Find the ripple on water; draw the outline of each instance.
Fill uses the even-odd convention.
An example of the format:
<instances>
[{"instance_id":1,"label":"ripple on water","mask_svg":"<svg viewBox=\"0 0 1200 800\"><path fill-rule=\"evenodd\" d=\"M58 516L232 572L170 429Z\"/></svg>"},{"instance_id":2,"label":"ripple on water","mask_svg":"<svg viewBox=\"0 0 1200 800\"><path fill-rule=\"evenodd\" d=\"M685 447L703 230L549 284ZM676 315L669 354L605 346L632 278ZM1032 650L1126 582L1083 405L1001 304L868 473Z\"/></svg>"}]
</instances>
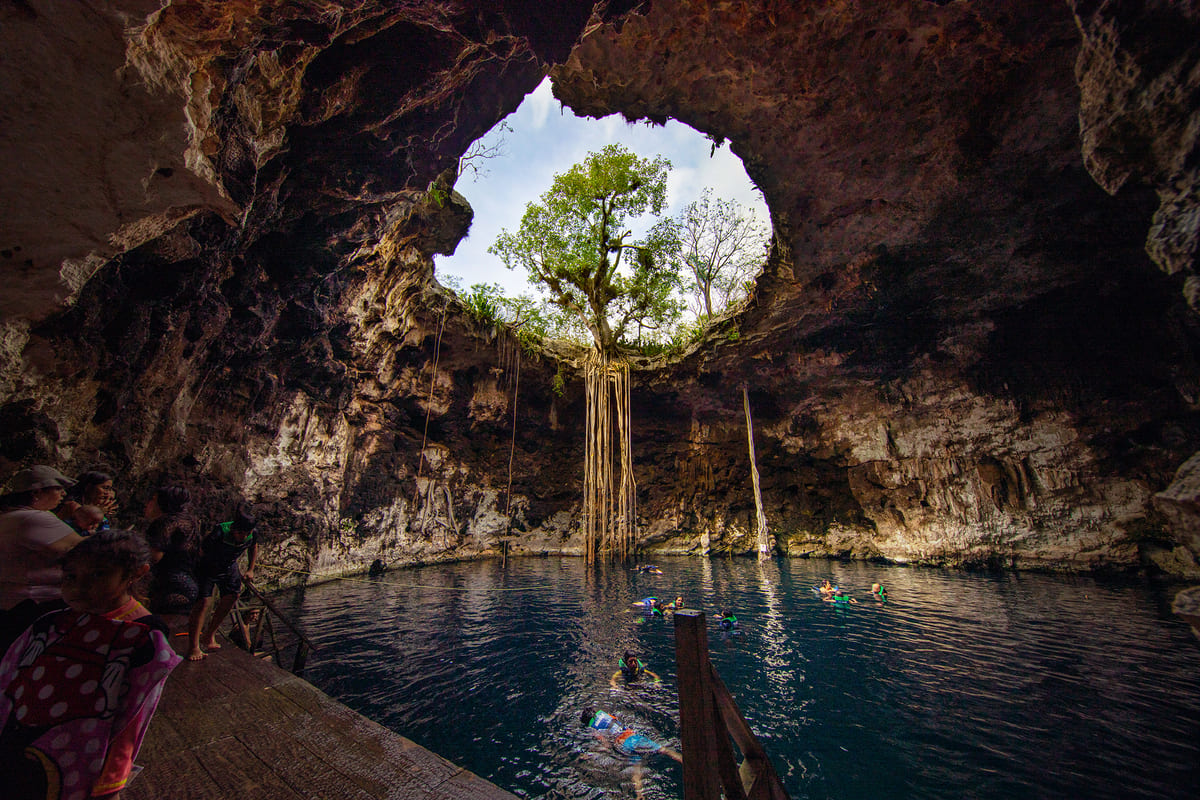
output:
<instances>
[{"instance_id":1,"label":"ripple on water","mask_svg":"<svg viewBox=\"0 0 1200 800\"><path fill-rule=\"evenodd\" d=\"M742 622L735 636L709 626L711 656L794 798L1054 798L1195 800L1200 782L1200 653L1185 626L1163 612L1152 588L1136 583L1041 575L985 575L817 561L720 561L660 558L662 577L554 558L440 566L392 572L381 579L330 584L281 597L321 648L310 656L308 678L355 709L520 795L532 798L633 798L632 765L594 742L578 722L583 705L604 707L660 741L679 748L672 623L631 611L630 602L647 595L685 595L685 604L710 612L728 606ZM662 684L612 690L608 681L623 650L632 648L664 679ZM673 761L657 756L646 763L647 800L681 796L680 771ZM846 609L821 602L810 588L826 577L850 589L860 602ZM887 585L892 600L884 606L870 600L866 589L877 580Z\"/></svg>"}]
</instances>

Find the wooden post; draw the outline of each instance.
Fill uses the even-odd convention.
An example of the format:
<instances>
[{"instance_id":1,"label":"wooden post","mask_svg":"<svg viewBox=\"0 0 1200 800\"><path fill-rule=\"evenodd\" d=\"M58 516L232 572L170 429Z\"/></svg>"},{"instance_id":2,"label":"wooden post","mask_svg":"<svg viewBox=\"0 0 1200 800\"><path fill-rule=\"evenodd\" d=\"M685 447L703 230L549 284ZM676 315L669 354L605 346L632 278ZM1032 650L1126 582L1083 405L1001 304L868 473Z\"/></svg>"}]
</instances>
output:
<instances>
[{"instance_id":1,"label":"wooden post","mask_svg":"<svg viewBox=\"0 0 1200 800\"><path fill-rule=\"evenodd\" d=\"M766 754L709 660L709 655L704 613L685 609L675 613L676 651L680 717L680 729L683 751L684 800L789 800ZM731 742L731 736L745 758L740 768L737 764Z\"/></svg>"},{"instance_id":2,"label":"wooden post","mask_svg":"<svg viewBox=\"0 0 1200 800\"><path fill-rule=\"evenodd\" d=\"M712 736L715 721L711 712L711 689L708 683L708 648L704 614L700 611L681 609L674 616L680 720L680 734L682 743L684 800L719 800L721 791L707 765L715 762L715 743Z\"/></svg>"},{"instance_id":3,"label":"wooden post","mask_svg":"<svg viewBox=\"0 0 1200 800\"><path fill-rule=\"evenodd\" d=\"M684 609L675 613L676 649L681 738L683 747L684 800L744 800L745 794L739 792L741 786L729 739L714 700L704 612Z\"/></svg>"},{"instance_id":4,"label":"wooden post","mask_svg":"<svg viewBox=\"0 0 1200 800\"><path fill-rule=\"evenodd\" d=\"M300 640L297 646L297 651L293 662L292 673L301 678L306 665L309 648L308 643L304 640Z\"/></svg>"}]
</instances>

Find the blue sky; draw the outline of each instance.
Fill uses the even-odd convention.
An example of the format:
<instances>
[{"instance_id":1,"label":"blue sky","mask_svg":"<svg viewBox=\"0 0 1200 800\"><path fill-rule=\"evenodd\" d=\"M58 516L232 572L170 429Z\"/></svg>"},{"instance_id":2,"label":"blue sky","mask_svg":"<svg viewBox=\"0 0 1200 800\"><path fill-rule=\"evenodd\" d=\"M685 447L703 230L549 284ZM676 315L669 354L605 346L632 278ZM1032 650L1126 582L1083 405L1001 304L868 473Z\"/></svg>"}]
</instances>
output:
<instances>
[{"instance_id":1,"label":"blue sky","mask_svg":"<svg viewBox=\"0 0 1200 800\"><path fill-rule=\"evenodd\" d=\"M763 223L769 223L765 203L745 173L742 162L723 145L710 159L711 141L692 128L672 120L665 126L631 125L615 114L600 120L577 116L553 98L548 77L507 120L512 132L503 133L505 155L487 160L481 167L485 175L464 174L455 188L468 199L475 212L473 226L452 257L435 256L435 274L442 283L447 274L460 277L464 291L475 283L499 283L510 297L534 290L523 275L505 268L500 260L486 252L502 230L517 231L527 203L536 201L551 185L554 175L564 172L607 144L619 142L642 158L664 155L673 163L668 182L668 214L674 215L685 205L699 198L705 187L712 187L715 198L733 200L754 211ZM484 137L485 143L498 134L495 129Z\"/></svg>"}]
</instances>

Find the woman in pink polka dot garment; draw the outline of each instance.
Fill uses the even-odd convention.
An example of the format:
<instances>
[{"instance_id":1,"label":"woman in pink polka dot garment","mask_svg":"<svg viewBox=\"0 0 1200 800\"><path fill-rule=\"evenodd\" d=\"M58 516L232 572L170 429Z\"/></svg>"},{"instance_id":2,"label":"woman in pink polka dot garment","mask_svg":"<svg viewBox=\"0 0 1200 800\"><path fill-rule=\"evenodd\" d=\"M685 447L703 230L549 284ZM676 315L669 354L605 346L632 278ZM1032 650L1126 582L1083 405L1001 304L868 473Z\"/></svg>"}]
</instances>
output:
<instances>
[{"instance_id":1,"label":"woman in pink polka dot garment","mask_svg":"<svg viewBox=\"0 0 1200 800\"><path fill-rule=\"evenodd\" d=\"M149 569L149 549L139 535L128 531L104 531L83 541L63 557L63 596L70 608L41 617L6 651L0 664L0 775L4 775L5 796L18 800L83 800L92 796L116 800L129 779L133 763L170 671L181 661L168 642L166 626L133 596L132 587Z\"/></svg>"}]
</instances>

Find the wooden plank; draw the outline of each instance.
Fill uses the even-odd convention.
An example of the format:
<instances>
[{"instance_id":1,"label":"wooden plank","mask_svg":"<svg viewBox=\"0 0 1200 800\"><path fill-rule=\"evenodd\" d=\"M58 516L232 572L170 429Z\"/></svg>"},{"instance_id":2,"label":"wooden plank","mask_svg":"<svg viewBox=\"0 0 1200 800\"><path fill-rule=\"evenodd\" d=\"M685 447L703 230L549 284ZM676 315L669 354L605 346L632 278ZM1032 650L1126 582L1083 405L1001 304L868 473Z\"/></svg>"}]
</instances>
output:
<instances>
[{"instance_id":1,"label":"wooden plank","mask_svg":"<svg viewBox=\"0 0 1200 800\"><path fill-rule=\"evenodd\" d=\"M272 724L260 726L257 730L239 733L238 737L244 743L289 786L306 798L313 800L373 800L372 796L360 788L344 773L328 764L322 752L313 750L295 738L290 730Z\"/></svg>"},{"instance_id":2,"label":"wooden plank","mask_svg":"<svg viewBox=\"0 0 1200 800\"><path fill-rule=\"evenodd\" d=\"M156 713L151 722L137 759L138 763L149 763L173 756L188 749L187 742L170 719L164 713Z\"/></svg>"},{"instance_id":3,"label":"wooden plank","mask_svg":"<svg viewBox=\"0 0 1200 800\"><path fill-rule=\"evenodd\" d=\"M303 796L282 780L272 766L261 761L250 746L235 737L230 736L213 742L196 749L195 753L205 771L226 797L267 798L274 800L305 800Z\"/></svg>"},{"instance_id":4,"label":"wooden plank","mask_svg":"<svg viewBox=\"0 0 1200 800\"><path fill-rule=\"evenodd\" d=\"M183 739L187 748L199 747L220 738L228 733L225 721L215 714L198 699L179 697L184 693L176 693L175 702L168 702L172 699L165 695L153 719L164 718Z\"/></svg>"},{"instance_id":5,"label":"wooden plank","mask_svg":"<svg viewBox=\"0 0 1200 800\"><path fill-rule=\"evenodd\" d=\"M341 732L332 736L330 729L315 725L295 730L292 735L310 750L322 753L322 764L346 776L346 780L373 798L406 798L429 797L431 789L443 781L430 782L427 777L411 769L411 765L392 759L387 749L377 747L375 742L360 739L357 731ZM346 747L347 732L352 743L353 747Z\"/></svg>"},{"instance_id":6,"label":"wooden plank","mask_svg":"<svg viewBox=\"0 0 1200 800\"><path fill-rule=\"evenodd\" d=\"M304 681L233 646L227 644L201 662L185 662L172 673L137 762L145 768L122 794L128 800L159 800L184 796L198 800L385 800L516 800L514 796L341 705ZM176 637L171 643L180 651L186 650L186 637Z\"/></svg>"},{"instance_id":7,"label":"wooden plank","mask_svg":"<svg viewBox=\"0 0 1200 800\"><path fill-rule=\"evenodd\" d=\"M710 680L722 723L737 744L745 757L755 761L766 760L767 757L765 751L757 740L729 691L710 664Z\"/></svg>"},{"instance_id":8,"label":"wooden plank","mask_svg":"<svg viewBox=\"0 0 1200 800\"><path fill-rule=\"evenodd\" d=\"M512 800L512 795L473 773L463 770L448 781L440 785L430 793L429 800Z\"/></svg>"},{"instance_id":9,"label":"wooden plank","mask_svg":"<svg viewBox=\"0 0 1200 800\"><path fill-rule=\"evenodd\" d=\"M376 781L395 782L432 789L461 773L461 768L333 701L303 682L297 681L273 689L296 700L298 705L308 708L321 725L299 727L293 735L322 752L329 750L333 743L327 739L331 732L340 738L354 740L354 751L331 752L326 757L329 763L348 773L359 773L364 779L363 787L377 796L394 796L386 792L380 794Z\"/></svg>"},{"instance_id":10,"label":"wooden plank","mask_svg":"<svg viewBox=\"0 0 1200 800\"><path fill-rule=\"evenodd\" d=\"M721 709L711 679L717 676L710 663L708 667L710 682L710 698L712 712L711 717L714 726L713 731L717 752L716 769L725 793L726 800L747 800L739 767L733 753L729 732L723 723Z\"/></svg>"},{"instance_id":11,"label":"wooden plank","mask_svg":"<svg viewBox=\"0 0 1200 800\"><path fill-rule=\"evenodd\" d=\"M200 763L198 756L187 749L162 758L157 756L153 761L144 760L140 755L136 763L148 766L128 784L121 794L122 800L165 800L185 797L189 800L228 800L229 796L218 786Z\"/></svg>"}]
</instances>

